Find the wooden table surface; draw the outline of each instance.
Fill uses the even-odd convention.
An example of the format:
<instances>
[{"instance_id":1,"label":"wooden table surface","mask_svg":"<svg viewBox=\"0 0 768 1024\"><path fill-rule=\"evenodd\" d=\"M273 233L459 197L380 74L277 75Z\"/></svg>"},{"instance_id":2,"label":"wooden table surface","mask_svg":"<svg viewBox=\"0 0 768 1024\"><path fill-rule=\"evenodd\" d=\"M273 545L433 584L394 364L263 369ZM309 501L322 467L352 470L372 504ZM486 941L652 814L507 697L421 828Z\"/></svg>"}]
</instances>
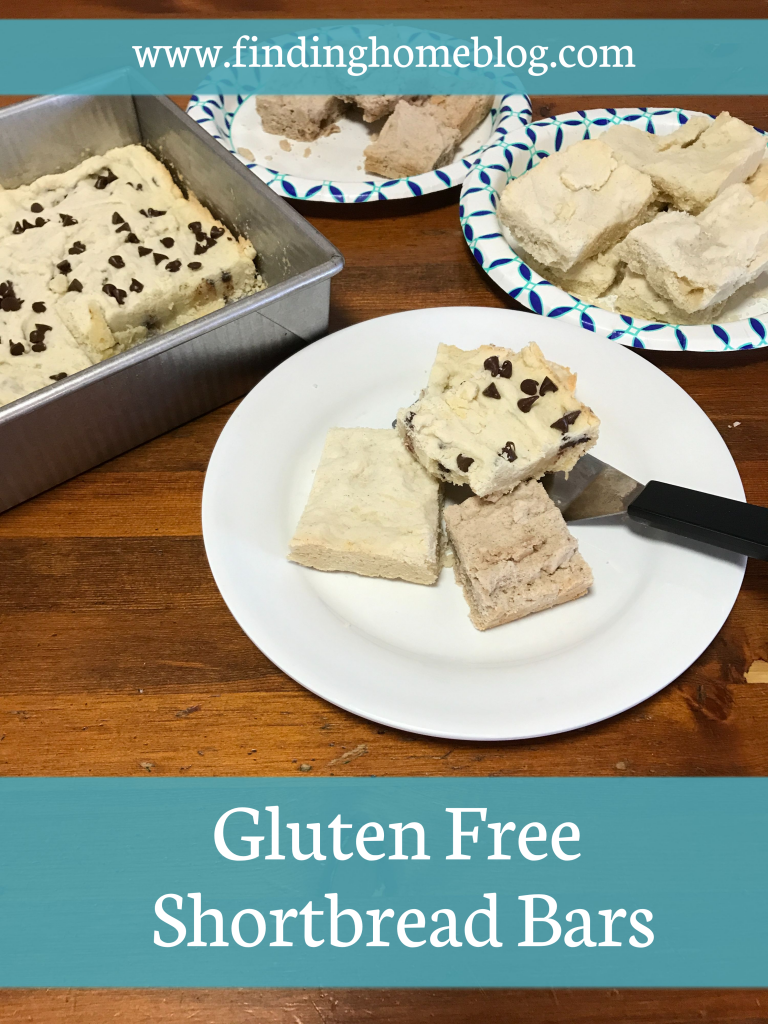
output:
<instances>
[{"instance_id":1,"label":"wooden table surface","mask_svg":"<svg viewBox=\"0 0 768 1024\"><path fill-rule=\"evenodd\" d=\"M221 600L207 565L201 536L200 501L207 461L235 402L0 515L0 775L291 775L310 767L312 775L768 775L768 564L751 561L736 606L720 634L694 665L662 693L623 715L587 729L544 740L490 744L429 740L372 724L323 702L280 672L247 640ZM106 992L0 990L0 1020L55 1024L60 1021L203 1022L401 1022L426 1021L647 1022L765 1020L766 995L744 991L264 991L242 990ZM430 198L347 208L297 202L296 207L345 254L346 268L332 285L331 330L399 310L457 304L516 307L476 266L460 233L456 189ZM749 501L768 506L768 352L736 356L648 355L701 405L720 431L738 464ZM723 108L768 130L768 97L626 98L620 104L675 103L718 113ZM587 106L617 105L616 97L534 97L535 118ZM79 16L149 15L141 2L125 5L79 4ZM605 3L593 15L651 15L649 5ZM165 14L202 15L201 5L172 3ZM763 15L765 2L738 4L741 16ZM35 0L24 16L50 14L50 4ZM685 2L667 4L669 16L695 13ZM696 15L724 13L714 5L697 5ZM462 13L444 6L432 15Z\"/></svg>"}]
</instances>

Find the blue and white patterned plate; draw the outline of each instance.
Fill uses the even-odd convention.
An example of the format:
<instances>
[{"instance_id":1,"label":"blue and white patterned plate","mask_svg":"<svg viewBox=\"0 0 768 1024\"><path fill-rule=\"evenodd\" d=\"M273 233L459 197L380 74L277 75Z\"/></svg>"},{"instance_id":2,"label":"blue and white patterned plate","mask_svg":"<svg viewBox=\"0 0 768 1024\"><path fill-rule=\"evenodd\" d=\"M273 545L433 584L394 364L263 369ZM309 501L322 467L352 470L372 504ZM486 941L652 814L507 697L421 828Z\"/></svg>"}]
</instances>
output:
<instances>
[{"instance_id":1,"label":"blue and white patterned plate","mask_svg":"<svg viewBox=\"0 0 768 1024\"><path fill-rule=\"evenodd\" d=\"M340 131L309 143L283 139L263 131L253 95L204 95L191 97L187 110L191 117L275 191L285 197L339 203L356 203L413 197L450 188L462 183L484 145L502 143L507 135L529 123L532 115L529 98L523 94L496 96L491 114L462 144L453 163L425 174L392 180L365 174L363 150L371 140L372 126L353 116L343 118L339 123Z\"/></svg>"},{"instance_id":2,"label":"blue and white patterned plate","mask_svg":"<svg viewBox=\"0 0 768 1024\"><path fill-rule=\"evenodd\" d=\"M708 325L688 326L660 324L606 310L579 299L541 277L520 258L503 237L496 212L498 199L508 181L524 173L545 157L583 139L595 137L612 125L624 122L639 126L652 133L668 134L693 116L693 112L678 109L648 107L578 111L539 121L510 132L501 140L491 140L467 176L461 194L460 215L464 236L476 260L491 278L512 297L538 314L562 319L626 345L638 348L673 351L721 352L762 347L768 345L768 301L753 303L754 313L746 306L743 318Z\"/></svg>"}]
</instances>

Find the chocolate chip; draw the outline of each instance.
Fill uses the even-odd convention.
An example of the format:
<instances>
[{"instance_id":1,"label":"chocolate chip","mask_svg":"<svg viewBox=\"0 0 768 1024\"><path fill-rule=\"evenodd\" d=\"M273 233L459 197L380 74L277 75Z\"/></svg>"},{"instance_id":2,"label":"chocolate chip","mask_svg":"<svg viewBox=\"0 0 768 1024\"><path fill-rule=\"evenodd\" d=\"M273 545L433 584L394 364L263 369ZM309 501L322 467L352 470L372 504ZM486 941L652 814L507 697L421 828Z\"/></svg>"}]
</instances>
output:
<instances>
[{"instance_id":1,"label":"chocolate chip","mask_svg":"<svg viewBox=\"0 0 768 1024\"><path fill-rule=\"evenodd\" d=\"M25 349L23 344L18 342L10 342L10 352L12 356L18 356L24 354Z\"/></svg>"},{"instance_id":2,"label":"chocolate chip","mask_svg":"<svg viewBox=\"0 0 768 1024\"><path fill-rule=\"evenodd\" d=\"M41 301L37 301L32 304L32 310L37 313L42 313L46 312L46 307L45 303Z\"/></svg>"},{"instance_id":3,"label":"chocolate chip","mask_svg":"<svg viewBox=\"0 0 768 1024\"><path fill-rule=\"evenodd\" d=\"M69 375L65 372L60 372L50 376L49 380L50 379L54 381L58 381L64 379Z\"/></svg>"},{"instance_id":4,"label":"chocolate chip","mask_svg":"<svg viewBox=\"0 0 768 1024\"><path fill-rule=\"evenodd\" d=\"M524 413L528 413L538 399L538 394L519 400L517 404L519 409Z\"/></svg>"},{"instance_id":5,"label":"chocolate chip","mask_svg":"<svg viewBox=\"0 0 768 1024\"><path fill-rule=\"evenodd\" d=\"M225 228L215 225L210 229L210 234L211 238L216 239L224 235L225 233Z\"/></svg>"},{"instance_id":6,"label":"chocolate chip","mask_svg":"<svg viewBox=\"0 0 768 1024\"><path fill-rule=\"evenodd\" d=\"M60 213L59 215L63 226L75 226L78 222L75 218L70 215Z\"/></svg>"},{"instance_id":7,"label":"chocolate chip","mask_svg":"<svg viewBox=\"0 0 768 1024\"><path fill-rule=\"evenodd\" d=\"M391 425L393 430L394 429L395 429L397 425L397 419L393 420Z\"/></svg>"},{"instance_id":8,"label":"chocolate chip","mask_svg":"<svg viewBox=\"0 0 768 1024\"><path fill-rule=\"evenodd\" d=\"M127 295L125 291L117 287L111 283L107 283L102 286L102 291L117 301L118 305L122 305Z\"/></svg>"},{"instance_id":9,"label":"chocolate chip","mask_svg":"<svg viewBox=\"0 0 768 1024\"><path fill-rule=\"evenodd\" d=\"M207 234L203 230L195 231L195 236L197 241L201 243L207 243L209 240Z\"/></svg>"},{"instance_id":10,"label":"chocolate chip","mask_svg":"<svg viewBox=\"0 0 768 1024\"><path fill-rule=\"evenodd\" d=\"M406 414L405 419L405 426L410 427L415 417L415 412L412 410Z\"/></svg>"},{"instance_id":11,"label":"chocolate chip","mask_svg":"<svg viewBox=\"0 0 768 1024\"><path fill-rule=\"evenodd\" d=\"M486 370L490 372L492 376L500 376L500 366L498 357L494 355L489 357L485 360L483 365Z\"/></svg>"},{"instance_id":12,"label":"chocolate chip","mask_svg":"<svg viewBox=\"0 0 768 1024\"><path fill-rule=\"evenodd\" d=\"M207 250L207 245L203 245L198 242L195 246L194 255L199 255L204 254Z\"/></svg>"},{"instance_id":13,"label":"chocolate chip","mask_svg":"<svg viewBox=\"0 0 768 1024\"><path fill-rule=\"evenodd\" d=\"M141 282L134 278L131 282L130 291L138 293L144 290L144 286Z\"/></svg>"},{"instance_id":14,"label":"chocolate chip","mask_svg":"<svg viewBox=\"0 0 768 1024\"><path fill-rule=\"evenodd\" d=\"M495 384L493 382L483 390L482 394L487 397L500 400L501 396Z\"/></svg>"},{"instance_id":15,"label":"chocolate chip","mask_svg":"<svg viewBox=\"0 0 768 1024\"><path fill-rule=\"evenodd\" d=\"M167 248L172 248L175 243L173 238L169 236L160 239L161 243Z\"/></svg>"},{"instance_id":16,"label":"chocolate chip","mask_svg":"<svg viewBox=\"0 0 768 1024\"><path fill-rule=\"evenodd\" d=\"M549 426L554 429L560 430L563 434L567 432L570 425L573 424L580 414L580 410L573 410L562 417Z\"/></svg>"},{"instance_id":17,"label":"chocolate chip","mask_svg":"<svg viewBox=\"0 0 768 1024\"><path fill-rule=\"evenodd\" d=\"M159 265L163 260L167 260L169 258L165 255L160 253L154 253L153 256L156 265Z\"/></svg>"},{"instance_id":18,"label":"chocolate chip","mask_svg":"<svg viewBox=\"0 0 768 1024\"><path fill-rule=\"evenodd\" d=\"M9 295L4 297L0 303L0 308L5 312L14 312L20 310L22 305L23 301L14 295Z\"/></svg>"},{"instance_id":19,"label":"chocolate chip","mask_svg":"<svg viewBox=\"0 0 768 1024\"><path fill-rule=\"evenodd\" d=\"M139 244L139 238L134 234L136 233L130 232L126 237L125 242L133 244Z\"/></svg>"},{"instance_id":20,"label":"chocolate chip","mask_svg":"<svg viewBox=\"0 0 768 1024\"><path fill-rule=\"evenodd\" d=\"M124 222L124 218L117 211L112 214L112 224L117 225Z\"/></svg>"},{"instance_id":21,"label":"chocolate chip","mask_svg":"<svg viewBox=\"0 0 768 1024\"><path fill-rule=\"evenodd\" d=\"M145 216L150 217L157 217L165 215L166 211L157 210L150 207L145 211L141 211Z\"/></svg>"},{"instance_id":22,"label":"chocolate chip","mask_svg":"<svg viewBox=\"0 0 768 1024\"><path fill-rule=\"evenodd\" d=\"M34 213L42 213L44 208L41 204L36 202L31 205L30 210Z\"/></svg>"},{"instance_id":23,"label":"chocolate chip","mask_svg":"<svg viewBox=\"0 0 768 1024\"><path fill-rule=\"evenodd\" d=\"M47 347L43 341L35 342L31 346L32 351L36 352L40 352L45 351Z\"/></svg>"},{"instance_id":24,"label":"chocolate chip","mask_svg":"<svg viewBox=\"0 0 768 1024\"><path fill-rule=\"evenodd\" d=\"M110 184L118 178L109 168L105 168L107 174L97 177L94 183L95 188L102 190L106 188Z\"/></svg>"},{"instance_id":25,"label":"chocolate chip","mask_svg":"<svg viewBox=\"0 0 768 1024\"><path fill-rule=\"evenodd\" d=\"M72 268L68 260L63 260L57 264L57 269L63 274L67 274L71 273Z\"/></svg>"},{"instance_id":26,"label":"chocolate chip","mask_svg":"<svg viewBox=\"0 0 768 1024\"><path fill-rule=\"evenodd\" d=\"M499 372L499 375L504 378L509 379L512 377L512 364L510 360L505 360L501 365Z\"/></svg>"},{"instance_id":27,"label":"chocolate chip","mask_svg":"<svg viewBox=\"0 0 768 1024\"><path fill-rule=\"evenodd\" d=\"M202 265L200 262L195 261L187 264L188 268L194 270L198 270L200 269Z\"/></svg>"},{"instance_id":28,"label":"chocolate chip","mask_svg":"<svg viewBox=\"0 0 768 1024\"><path fill-rule=\"evenodd\" d=\"M47 222L44 218L40 217L37 217L35 221L35 225L34 226L39 228L45 225Z\"/></svg>"},{"instance_id":29,"label":"chocolate chip","mask_svg":"<svg viewBox=\"0 0 768 1024\"><path fill-rule=\"evenodd\" d=\"M125 262L120 255L114 255L108 258L108 262L110 265L117 269L123 268L125 266Z\"/></svg>"},{"instance_id":30,"label":"chocolate chip","mask_svg":"<svg viewBox=\"0 0 768 1024\"><path fill-rule=\"evenodd\" d=\"M152 252L152 249L144 246L139 246L137 251L139 256L142 257L147 255Z\"/></svg>"},{"instance_id":31,"label":"chocolate chip","mask_svg":"<svg viewBox=\"0 0 768 1024\"><path fill-rule=\"evenodd\" d=\"M68 253L70 254L77 255L81 254L86 251L86 247L81 241L77 241L69 248Z\"/></svg>"},{"instance_id":32,"label":"chocolate chip","mask_svg":"<svg viewBox=\"0 0 768 1024\"><path fill-rule=\"evenodd\" d=\"M128 222L123 222L120 226L116 228L116 233L126 232L130 232L131 230L130 226Z\"/></svg>"},{"instance_id":33,"label":"chocolate chip","mask_svg":"<svg viewBox=\"0 0 768 1024\"><path fill-rule=\"evenodd\" d=\"M560 447L560 453L570 448L574 447L583 443L587 441L588 439L586 435L578 437L563 442Z\"/></svg>"},{"instance_id":34,"label":"chocolate chip","mask_svg":"<svg viewBox=\"0 0 768 1024\"><path fill-rule=\"evenodd\" d=\"M538 382L532 379L525 379L520 383L520 388L523 393L530 396L538 393Z\"/></svg>"},{"instance_id":35,"label":"chocolate chip","mask_svg":"<svg viewBox=\"0 0 768 1024\"><path fill-rule=\"evenodd\" d=\"M24 229L21 224L17 221L12 230L12 234L17 235L23 233Z\"/></svg>"},{"instance_id":36,"label":"chocolate chip","mask_svg":"<svg viewBox=\"0 0 768 1024\"><path fill-rule=\"evenodd\" d=\"M48 325L38 323L34 325L36 329L30 332L29 339L32 345L34 351L41 351L45 349L44 343L45 333L53 329ZM44 348L38 348L41 344Z\"/></svg>"},{"instance_id":37,"label":"chocolate chip","mask_svg":"<svg viewBox=\"0 0 768 1024\"><path fill-rule=\"evenodd\" d=\"M457 458L457 466L460 471L466 473L471 465L474 461L474 459L460 454Z\"/></svg>"},{"instance_id":38,"label":"chocolate chip","mask_svg":"<svg viewBox=\"0 0 768 1024\"><path fill-rule=\"evenodd\" d=\"M217 244L216 239L212 237L208 239L207 244L207 248L209 249L216 245Z\"/></svg>"},{"instance_id":39,"label":"chocolate chip","mask_svg":"<svg viewBox=\"0 0 768 1024\"><path fill-rule=\"evenodd\" d=\"M188 229L192 232L196 234L202 231L202 226L200 221L196 221L188 223Z\"/></svg>"},{"instance_id":40,"label":"chocolate chip","mask_svg":"<svg viewBox=\"0 0 768 1024\"><path fill-rule=\"evenodd\" d=\"M436 464L439 471L444 474L449 475L451 471L446 468L445 466L438 462Z\"/></svg>"},{"instance_id":41,"label":"chocolate chip","mask_svg":"<svg viewBox=\"0 0 768 1024\"><path fill-rule=\"evenodd\" d=\"M170 272L176 272L180 270L181 266L181 260L175 260L167 264L165 269Z\"/></svg>"},{"instance_id":42,"label":"chocolate chip","mask_svg":"<svg viewBox=\"0 0 768 1024\"><path fill-rule=\"evenodd\" d=\"M36 226L31 223L25 218L22 222L22 229L25 230L32 229ZM43 223L37 226L41 226L46 222L41 218L38 219Z\"/></svg>"},{"instance_id":43,"label":"chocolate chip","mask_svg":"<svg viewBox=\"0 0 768 1024\"><path fill-rule=\"evenodd\" d=\"M70 283L67 290L69 292L82 292L83 288L82 283L77 279L73 279Z\"/></svg>"},{"instance_id":44,"label":"chocolate chip","mask_svg":"<svg viewBox=\"0 0 768 1024\"><path fill-rule=\"evenodd\" d=\"M554 393L559 390L556 384L547 376L546 376L542 382L539 391L540 395L543 396L548 393Z\"/></svg>"},{"instance_id":45,"label":"chocolate chip","mask_svg":"<svg viewBox=\"0 0 768 1024\"><path fill-rule=\"evenodd\" d=\"M221 279L223 283L227 283L231 282L232 278L231 273L227 271L223 271L221 275Z\"/></svg>"},{"instance_id":46,"label":"chocolate chip","mask_svg":"<svg viewBox=\"0 0 768 1024\"><path fill-rule=\"evenodd\" d=\"M510 441L506 443L498 454L510 462L514 462L518 457L516 452L514 443Z\"/></svg>"}]
</instances>

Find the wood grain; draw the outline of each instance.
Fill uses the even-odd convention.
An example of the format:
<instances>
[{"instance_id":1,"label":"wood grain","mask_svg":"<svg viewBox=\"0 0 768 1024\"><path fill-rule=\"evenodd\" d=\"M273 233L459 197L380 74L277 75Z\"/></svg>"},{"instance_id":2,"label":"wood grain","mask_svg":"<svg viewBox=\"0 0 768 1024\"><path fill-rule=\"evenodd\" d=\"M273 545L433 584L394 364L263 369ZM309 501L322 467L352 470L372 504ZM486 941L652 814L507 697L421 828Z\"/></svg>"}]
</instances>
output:
<instances>
[{"instance_id":1,"label":"wood grain","mask_svg":"<svg viewBox=\"0 0 768 1024\"><path fill-rule=\"evenodd\" d=\"M275 668L245 637L223 604L207 567L200 531L200 497L207 460L235 402L0 516L0 775L290 775L303 769L319 775L768 775L768 678L758 663L768 662L768 564L752 562L733 612L719 636L686 673L654 699L603 724L551 739L501 744L458 743L421 738L371 724L317 699ZM229 990L192 991L0 990L0 1022L100 1024L111 1019L147 1024L263 1022L267 1024L445 1022L488 1024L493 1021L587 1024L611 1021L670 1024L702 1020L732 1024L766 1020L764 993L748 991L487 990L483 991ZM515 306L475 265L460 234L455 190L421 200L345 208L296 203L296 207L346 254L347 266L333 286L331 329L405 309L455 304ZM717 426L738 464L749 500L768 505L768 353L745 357L648 356L693 396ZM213 13L198 0L81 2L69 13L81 16L187 16ZM657 3L594 2L517 4L515 16L656 16ZM621 105L676 103L716 113L724 108L760 127L768 128L767 97L629 98ZM664 7L666 16L763 16L764 0L704 4L674 0ZM616 97L540 97L534 97L535 117L590 106L617 105ZM228 0L226 12L264 17L300 14L282 2L255 7ZM311 12L317 16L360 16L359 4L320 1ZM28 17L59 15L48 0L34 0L18 13ZM471 13L455 0L420 13L451 17ZM494 1L484 16L508 16L508 5Z\"/></svg>"}]
</instances>

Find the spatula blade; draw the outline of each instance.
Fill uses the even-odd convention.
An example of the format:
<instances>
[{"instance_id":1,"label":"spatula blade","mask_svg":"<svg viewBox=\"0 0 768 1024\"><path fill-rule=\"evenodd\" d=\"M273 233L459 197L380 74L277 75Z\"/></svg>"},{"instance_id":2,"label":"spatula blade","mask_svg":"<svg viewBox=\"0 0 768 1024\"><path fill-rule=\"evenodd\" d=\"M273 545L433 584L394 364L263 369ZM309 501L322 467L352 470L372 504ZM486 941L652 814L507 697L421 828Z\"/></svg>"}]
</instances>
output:
<instances>
[{"instance_id":1,"label":"spatula blade","mask_svg":"<svg viewBox=\"0 0 768 1024\"><path fill-rule=\"evenodd\" d=\"M629 476L589 454L585 454L567 476L563 473L546 474L542 482L550 497L560 510L567 522L572 522L619 514L626 511L628 506L645 487Z\"/></svg>"}]
</instances>

